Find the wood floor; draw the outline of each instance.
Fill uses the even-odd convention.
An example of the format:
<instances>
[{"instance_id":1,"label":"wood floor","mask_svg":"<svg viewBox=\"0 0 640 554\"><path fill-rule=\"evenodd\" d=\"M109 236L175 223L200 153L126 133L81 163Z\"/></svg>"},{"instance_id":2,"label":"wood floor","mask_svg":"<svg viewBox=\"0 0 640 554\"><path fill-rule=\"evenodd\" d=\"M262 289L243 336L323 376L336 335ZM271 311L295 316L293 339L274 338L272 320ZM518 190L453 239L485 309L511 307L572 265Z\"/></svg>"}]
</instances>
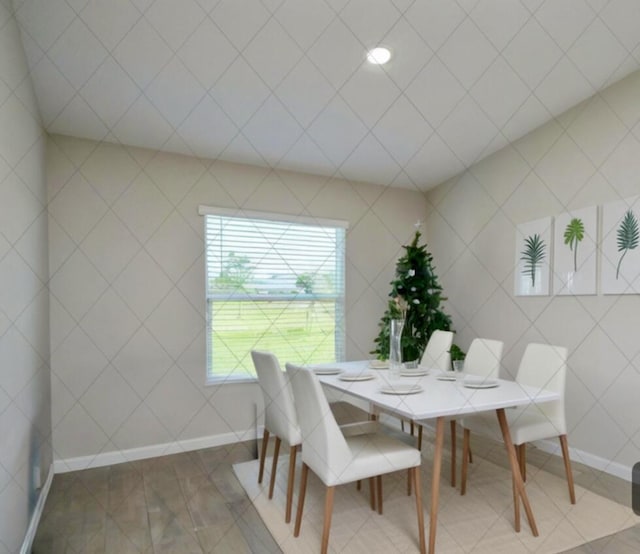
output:
<instances>
[{"instance_id":1,"label":"wood floor","mask_svg":"<svg viewBox=\"0 0 640 554\"><path fill-rule=\"evenodd\" d=\"M33 547L33 553L134 554L271 553L280 552L233 473L232 464L252 459L256 456L256 444L252 442L214 448L107 467L56 475L53 482ZM574 462L574 473L577 484L626 505L630 505L631 484ZM582 546L570 551L574 554L628 554L640 552L640 525ZM507 463L502 444L474 438L472 445L474 455L481 456L502 465ZM563 477L562 459L530 447L527 462ZM425 442L432 438L430 432L425 432Z\"/></svg>"}]
</instances>

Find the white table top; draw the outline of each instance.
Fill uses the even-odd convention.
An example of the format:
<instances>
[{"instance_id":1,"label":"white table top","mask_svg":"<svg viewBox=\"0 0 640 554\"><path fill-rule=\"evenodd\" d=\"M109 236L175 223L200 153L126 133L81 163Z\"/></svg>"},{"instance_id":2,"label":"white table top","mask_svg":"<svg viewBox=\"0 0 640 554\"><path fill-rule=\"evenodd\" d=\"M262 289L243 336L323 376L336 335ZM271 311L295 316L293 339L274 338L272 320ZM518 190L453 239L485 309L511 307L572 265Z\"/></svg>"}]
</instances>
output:
<instances>
[{"instance_id":1,"label":"white table top","mask_svg":"<svg viewBox=\"0 0 640 554\"><path fill-rule=\"evenodd\" d=\"M338 368L347 373L359 373L366 371L374 374L374 379L362 381L342 381L339 375L317 375L324 385L358 398L368 401L381 408L415 421L443 416L461 416L484 411L558 400L560 397L559 393L537 388L524 386L512 381L499 380L496 388L474 389L465 387L461 381L443 381L436 379L442 372L437 369L430 370L428 375L421 377L399 377L394 382L421 385L424 391L415 394L403 395L384 394L379 390L390 382L389 370L371 369L368 361L357 361L315 365L314 368Z\"/></svg>"}]
</instances>

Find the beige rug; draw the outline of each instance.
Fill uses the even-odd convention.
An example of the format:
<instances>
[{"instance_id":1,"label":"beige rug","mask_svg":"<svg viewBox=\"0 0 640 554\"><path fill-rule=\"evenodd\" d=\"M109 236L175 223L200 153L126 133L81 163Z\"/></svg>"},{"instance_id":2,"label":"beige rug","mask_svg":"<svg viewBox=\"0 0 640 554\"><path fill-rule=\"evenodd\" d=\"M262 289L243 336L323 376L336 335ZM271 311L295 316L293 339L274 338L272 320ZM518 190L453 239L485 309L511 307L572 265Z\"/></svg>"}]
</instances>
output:
<instances>
[{"instance_id":1,"label":"beige rug","mask_svg":"<svg viewBox=\"0 0 640 554\"><path fill-rule=\"evenodd\" d=\"M532 536L522 510L522 532L514 532L510 472L476 456L470 471L467 494L463 497L448 483L448 465L443 463L436 547L437 552L445 554L464 553L510 554L525 553L556 553L622 530L640 522L631 509L576 486L577 505L570 505L565 480L528 465L527 490L540 533L538 539ZM362 491L357 491L355 484L340 487L336 490L329 547L331 552L350 553L368 553L418 552L415 498L406 496L406 471L383 477L384 495L384 513L380 516L369 508L368 484L363 483ZM234 465L234 471L273 537L285 553L318 553L320 545L325 487L310 471L300 537L296 539L293 535L300 470L297 466L292 521L290 525L284 522L288 457L283 455L279 460L275 496L270 502L267 497L271 460L267 458L263 485L257 485L258 461L251 461ZM423 476L425 528L428 536L428 518L431 464L427 452L423 465Z\"/></svg>"}]
</instances>

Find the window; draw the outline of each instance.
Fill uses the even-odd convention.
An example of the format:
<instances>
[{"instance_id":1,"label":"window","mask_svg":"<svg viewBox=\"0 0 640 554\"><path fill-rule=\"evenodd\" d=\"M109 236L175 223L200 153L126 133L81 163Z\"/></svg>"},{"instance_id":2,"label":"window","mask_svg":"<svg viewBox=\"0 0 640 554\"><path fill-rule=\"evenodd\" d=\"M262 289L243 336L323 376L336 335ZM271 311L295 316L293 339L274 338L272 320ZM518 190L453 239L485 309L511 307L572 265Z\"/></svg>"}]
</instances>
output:
<instances>
[{"instance_id":1,"label":"window","mask_svg":"<svg viewBox=\"0 0 640 554\"><path fill-rule=\"evenodd\" d=\"M240 212L200 206L200 212L205 218L207 322L207 373L210 381L255 377L250 351L255 349L272 351L283 362L305 364L344 360L344 291L345 223L254 212Z\"/></svg>"}]
</instances>

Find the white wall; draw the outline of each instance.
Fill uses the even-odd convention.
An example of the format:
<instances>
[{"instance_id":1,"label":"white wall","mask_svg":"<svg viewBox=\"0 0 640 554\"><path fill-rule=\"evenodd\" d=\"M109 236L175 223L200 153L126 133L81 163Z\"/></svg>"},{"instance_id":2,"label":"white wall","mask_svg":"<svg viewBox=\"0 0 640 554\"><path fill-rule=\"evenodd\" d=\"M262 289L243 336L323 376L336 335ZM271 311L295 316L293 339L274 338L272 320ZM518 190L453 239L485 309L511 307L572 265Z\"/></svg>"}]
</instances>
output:
<instances>
[{"instance_id":1,"label":"white wall","mask_svg":"<svg viewBox=\"0 0 640 554\"><path fill-rule=\"evenodd\" d=\"M570 445L597 457L630 467L640 459L640 342L637 337L640 321L640 295L523 298L514 296L515 226L520 223L572 209L596 205L640 193L640 72L636 72L473 167L468 171L428 193L431 207L427 233L458 333L457 340L465 348L476 335L505 340L504 370L514 374L526 343L533 341L550 342L568 347L570 354L567 387L567 411Z\"/></svg>"},{"instance_id":2,"label":"white wall","mask_svg":"<svg viewBox=\"0 0 640 554\"><path fill-rule=\"evenodd\" d=\"M49 362L47 231L46 192L44 173L44 151L45 143L17 25L10 11L10 3L0 2L0 552L18 552L39 494L35 487L34 468L40 467L43 480L46 476L52 459L51 444Z\"/></svg>"},{"instance_id":3,"label":"white wall","mask_svg":"<svg viewBox=\"0 0 640 554\"><path fill-rule=\"evenodd\" d=\"M401 247L411 239L416 221L424 218L427 203L421 193L297 174L199 159L54 135L48 143L52 381L55 458L62 460L251 429L259 390L252 383L205 387L205 315L203 241L203 219L196 213L199 204L310 215L350 221L347 239L347 355L350 359L368 357L377 333L377 324L386 306L389 285Z\"/></svg>"}]
</instances>

